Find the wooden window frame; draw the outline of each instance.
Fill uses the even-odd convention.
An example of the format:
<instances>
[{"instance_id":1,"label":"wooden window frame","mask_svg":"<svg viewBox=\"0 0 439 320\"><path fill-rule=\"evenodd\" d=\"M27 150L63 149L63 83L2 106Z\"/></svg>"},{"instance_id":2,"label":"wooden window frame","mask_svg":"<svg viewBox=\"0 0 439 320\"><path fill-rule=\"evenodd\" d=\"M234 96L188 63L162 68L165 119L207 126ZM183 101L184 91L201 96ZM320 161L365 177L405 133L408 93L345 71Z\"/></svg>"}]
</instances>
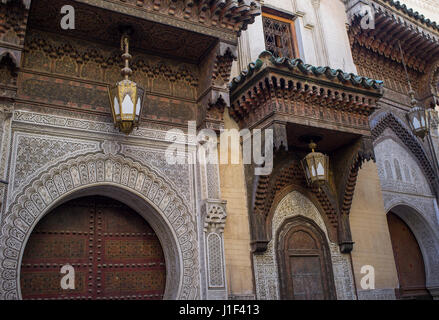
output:
<instances>
[{"instance_id":1,"label":"wooden window frame","mask_svg":"<svg viewBox=\"0 0 439 320\"><path fill-rule=\"evenodd\" d=\"M290 28L292 45L293 53L293 59L298 58L300 58L300 56L297 38L294 19L294 16L291 16L291 18L287 18L285 17L287 14L278 11L270 8L267 8L263 7L262 12L262 17L264 17L282 22L287 23L289 24ZM266 45L265 42L265 29L264 32L264 46Z\"/></svg>"}]
</instances>

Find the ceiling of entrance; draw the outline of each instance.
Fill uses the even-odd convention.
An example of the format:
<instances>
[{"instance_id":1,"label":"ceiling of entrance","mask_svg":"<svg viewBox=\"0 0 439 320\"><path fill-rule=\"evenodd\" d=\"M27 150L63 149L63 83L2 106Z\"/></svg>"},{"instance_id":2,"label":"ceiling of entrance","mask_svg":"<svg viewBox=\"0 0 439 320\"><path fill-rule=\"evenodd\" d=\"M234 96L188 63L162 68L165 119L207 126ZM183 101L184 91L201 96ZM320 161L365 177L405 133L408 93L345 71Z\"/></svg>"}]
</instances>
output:
<instances>
[{"instance_id":1,"label":"ceiling of entrance","mask_svg":"<svg viewBox=\"0 0 439 320\"><path fill-rule=\"evenodd\" d=\"M120 47L120 34L117 28L121 25L129 25L133 27L134 31L131 41L131 46L135 50L171 58L175 58L196 63L204 56L215 43L216 39L212 37L168 26L86 5L78 3L74 3L75 13L75 30L63 30L59 24L63 15L60 12L63 5L72 5L72 1L61 0L57 1L49 0L32 1L28 27L62 34L105 44L116 47Z\"/></svg>"}]
</instances>

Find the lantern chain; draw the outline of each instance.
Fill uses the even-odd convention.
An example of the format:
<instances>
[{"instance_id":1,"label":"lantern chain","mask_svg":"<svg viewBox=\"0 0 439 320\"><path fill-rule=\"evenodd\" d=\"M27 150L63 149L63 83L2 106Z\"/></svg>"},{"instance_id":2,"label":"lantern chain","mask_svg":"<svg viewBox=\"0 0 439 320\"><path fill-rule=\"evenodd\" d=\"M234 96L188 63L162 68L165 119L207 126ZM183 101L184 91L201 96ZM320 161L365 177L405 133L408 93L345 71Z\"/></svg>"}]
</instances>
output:
<instances>
[{"instance_id":1,"label":"lantern chain","mask_svg":"<svg viewBox=\"0 0 439 320\"><path fill-rule=\"evenodd\" d=\"M400 51L402 62L406 76L409 87L409 93L411 100L411 104L413 108L417 103L416 99L415 98L415 93L412 87L407 68L401 44L401 43L398 39L398 44Z\"/></svg>"}]
</instances>

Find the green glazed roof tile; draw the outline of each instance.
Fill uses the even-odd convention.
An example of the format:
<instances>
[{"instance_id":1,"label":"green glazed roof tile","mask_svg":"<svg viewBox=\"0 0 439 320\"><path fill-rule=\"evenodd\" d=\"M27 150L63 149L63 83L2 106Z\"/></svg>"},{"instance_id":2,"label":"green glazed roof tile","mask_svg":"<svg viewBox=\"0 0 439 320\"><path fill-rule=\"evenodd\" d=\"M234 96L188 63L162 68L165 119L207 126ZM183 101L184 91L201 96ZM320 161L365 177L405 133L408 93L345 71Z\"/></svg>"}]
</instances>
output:
<instances>
[{"instance_id":1,"label":"green glazed roof tile","mask_svg":"<svg viewBox=\"0 0 439 320\"><path fill-rule=\"evenodd\" d=\"M336 70L329 67L317 67L309 64L305 64L301 59L275 58L270 51L263 51L255 62L248 65L248 69L241 72L237 77L233 78L229 85L230 91L234 91L240 84L244 83L246 79L251 77L256 72L260 70L263 65L261 58L268 57L272 64L276 66L286 66L291 71L300 70L303 74L308 75L312 74L317 77L324 76L333 82L336 78L343 83L349 82L355 86L361 86L367 89L374 89L380 91L383 87L383 81L371 79L366 77L356 75L352 73L347 73L340 69Z\"/></svg>"}]
</instances>

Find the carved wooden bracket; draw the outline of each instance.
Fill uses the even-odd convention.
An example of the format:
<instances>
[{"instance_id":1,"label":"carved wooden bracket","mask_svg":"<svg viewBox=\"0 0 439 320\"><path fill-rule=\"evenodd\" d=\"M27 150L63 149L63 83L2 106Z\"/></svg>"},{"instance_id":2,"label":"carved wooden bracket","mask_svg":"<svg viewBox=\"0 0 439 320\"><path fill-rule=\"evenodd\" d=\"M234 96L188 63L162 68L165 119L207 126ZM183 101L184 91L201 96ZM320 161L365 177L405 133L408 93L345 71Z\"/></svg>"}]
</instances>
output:
<instances>
[{"instance_id":1,"label":"carved wooden bracket","mask_svg":"<svg viewBox=\"0 0 439 320\"><path fill-rule=\"evenodd\" d=\"M268 176L254 176L253 179L247 175L247 183L251 213L250 221L252 236L251 248L254 253L266 251L268 243L272 238L271 221L277 204L287 193L298 189L309 197L320 211L327 226L329 236L333 242L338 242L341 252L346 253L350 252L353 247L349 218L349 214L359 170L364 161L375 160L372 137L360 137L352 144L330 155L332 176L330 183L321 187L308 187L299 160L302 155L280 150L275 155L275 163L272 174Z\"/></svg>"},{"instance_id":2,"label":"carved wooden bracket","mask_svg":"<svg viewBox=\"0 0 439 320\"><path fill-rule=\"evenodd\" d=\"M430 63L439 57L439 38L438 34L439 26L423 16L401 4L397 1L389 0L376 1L368 0L346 0L347 14L350 26L349 33L351 44L357 43L361 46L365 47L377 53L400 63L401 61L401 55L396 41L400 40L404 51L407 53L406 62L409 67L422 72L428 71ZM374 16L374 23L373 28L363 28L362 22L366 13L365 8Z\"/></svg>"},{"instance_id":3,"label":"carved wooden bracket","mask_svg":"<svg viewBox=\"0 0 439 320\"><path fill-rule=\"evenodd\" d=\"M338 235L338 239L341 250L344 253L350 252L353 247L353 243L350 229L349 216L359 170L364 162L371 160L375 161L372 137L368 136L362 136L350 145L341 149L337 150L331 158L331 163L333 170L333 175L334 183L338 197L339 214Z\"/></svg>"},{"instance_id":4,"label":"carved wooden bracket","mask_svg":"<svg viewBox=\"0 0 439 320\"><path fill-rule=\"evenodd\" d=\"M231 73L232 63L237 57L237 49L236 45L229 44L224 42L218 41L217 45L215 46L201 64L200 69L201 69L200 86L200 96L198 100L203 114L202 118L207 122L204 126L213 128L220 129L222 125L224 109L230 106L230 98L228 85Z\"/></svg>"},{"instance_id":5,"label":"carved wooden bracket","mask_svg":"<svg viewBox=\"0 0 439 320\"><path fill-rule=\"evenodd\" d=\"M331 240L338 243L342 252L350 252L353 245L349 222L349 214L359 168L363 162L374 158L372 142L370 135L369 117L377 107L376 103L382 97L383 82L326 67L317 67L306 64L299 59L277 58L267 51L260 53L258 61L249 64L248 69L232 80L230 87L232 101L229 112L241 128L250 128L273 129L274 166L272 173L267 176L254 176L252 165L246 167L246 176L252 235L252 249L255 253L264 251L272 237L271 220L277 203L287 190L300 189L311 199L322 214ZM332 175L328 184L319 188L307 186L302 168L299 161L306 155L305 146L300 144L300 134L314 133L328 134L325 148L330 157L330 163Z\"/></svg>"}]
</instances>

